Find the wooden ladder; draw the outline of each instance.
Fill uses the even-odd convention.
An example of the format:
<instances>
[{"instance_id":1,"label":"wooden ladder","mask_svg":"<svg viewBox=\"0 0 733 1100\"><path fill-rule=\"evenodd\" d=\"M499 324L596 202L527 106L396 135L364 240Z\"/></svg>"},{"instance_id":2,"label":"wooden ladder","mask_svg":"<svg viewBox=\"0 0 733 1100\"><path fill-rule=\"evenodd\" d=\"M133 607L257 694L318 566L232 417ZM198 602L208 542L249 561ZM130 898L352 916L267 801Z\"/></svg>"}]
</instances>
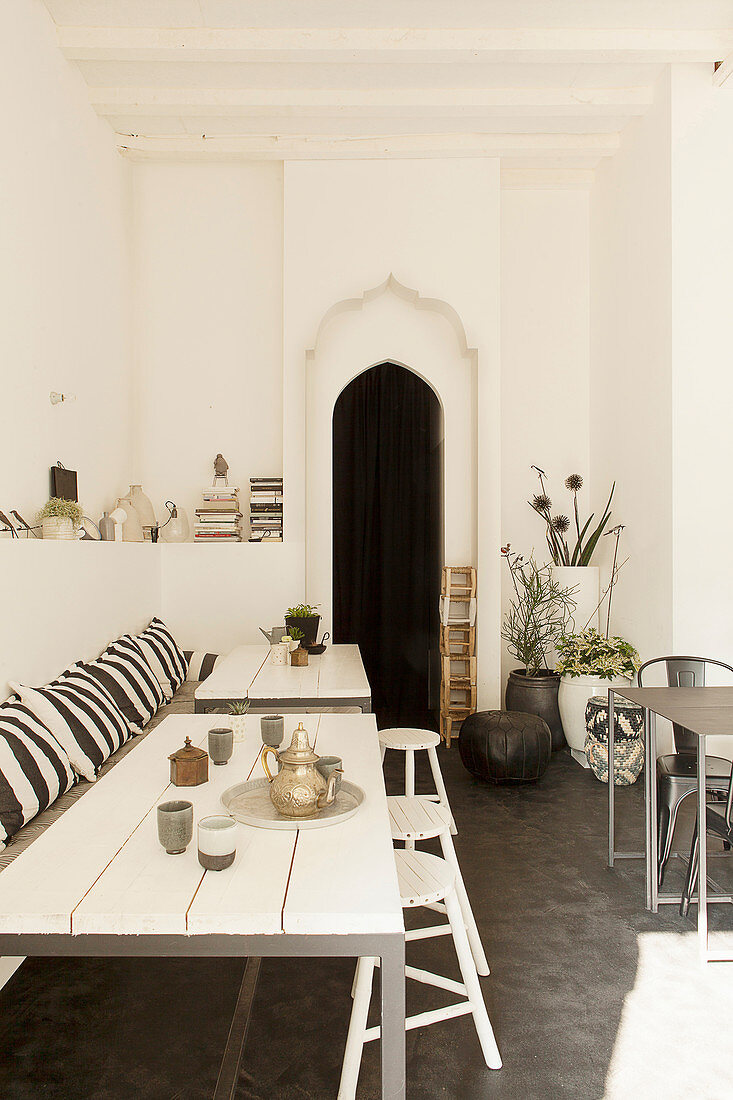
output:
<instances>
[{"instance_id":1,"label":"wooden ladder","mask_svg":"<svg viewBox=\"0 0 733 1100\"><path fill-rule=\"evenodd\" d=\"M450 622L441 625L440 649L441 661L440 734L450 748L454 723L460 726L468 715L476 711L477 704L475 640L475 626L469 622L469 610L472 602L476 597L476 569L470 566L444 566L442 573L441 596L451 601ZM461 621L461 610L465 607L465 621Z\"/></svg>"}]
</instances>

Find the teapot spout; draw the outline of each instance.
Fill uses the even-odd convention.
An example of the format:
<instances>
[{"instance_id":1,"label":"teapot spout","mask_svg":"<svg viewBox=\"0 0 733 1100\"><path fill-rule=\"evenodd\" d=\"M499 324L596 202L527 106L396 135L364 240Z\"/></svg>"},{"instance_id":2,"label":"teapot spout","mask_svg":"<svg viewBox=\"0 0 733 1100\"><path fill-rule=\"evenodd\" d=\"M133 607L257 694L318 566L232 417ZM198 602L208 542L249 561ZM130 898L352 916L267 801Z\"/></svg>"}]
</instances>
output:
<instances>
[{"instance_id":1,"label":"teapot spout","mask_svg":"<svg viewBox=\"0 0 733 1100\"><path fill-rule=\"evenodd\" d=\"M328 784L326 792L321 794L317 801L317 805L318 809L322 809L332 804L335 800L336 792L337 776L342 774L343 769L335 769L329 777Z\"/></svg>"}]
</instances>

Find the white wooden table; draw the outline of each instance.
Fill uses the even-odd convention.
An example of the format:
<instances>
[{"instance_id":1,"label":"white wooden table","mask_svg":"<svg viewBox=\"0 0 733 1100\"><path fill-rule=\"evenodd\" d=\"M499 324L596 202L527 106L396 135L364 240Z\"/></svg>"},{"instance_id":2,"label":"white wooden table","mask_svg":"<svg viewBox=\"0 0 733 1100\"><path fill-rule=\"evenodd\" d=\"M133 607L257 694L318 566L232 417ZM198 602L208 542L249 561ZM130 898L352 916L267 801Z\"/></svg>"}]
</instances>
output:
<instances>
[{"instance_id":1,"label":"white wooden table","mask_svg":"<svg viewBox=\"0 0 733 1100\"><path fill-rule=\"evenodd\" d=\"M210 782L195 788L170 787L168 754L182 745L185 736L205 747L212 717L177 714L169 717L2 872L0 884L0 955L169 956L249 957L248 967L261 956L379 956L382 960L382 1097L404 1098L404 926L396 875L375 718L370 715L299 715L286 717L286 739L301 719L322 753L342 755L346 776L363 787L367 796L358 814L339 825L315 831L272 831L239 824L237 856L230 870L206 873L198 864L195 836L184 855L168 857L157 840L156 805L170 798L187 798L194 804L194 820L221 810L220 795L226 787L259 771L260 736L258 716L248 717L245 741L236 744L233 759L224 767L210 766ZM231 1096L249 1011L246 971L238 1009L240 1030L233 1025L214 1097ZM248 984L253 996L256 969Z\"/></svg>"},{"instance_id":2,"label":"white wooden table","mask_svg":"<svg viewBox=\"0 0 733 1100\"><path fill-rule=\"evenodd\" d=\"M364 713L371 710L371 692L357 644L328 646L322 655L309 654L309 666L276 665L272 662L269 645L247 645L237 647L220 662L214 672L195 691L195 706L198 713L216 710L235 700L248 698L253 710L281 712L297 710L316 710L339 706L359 707Z\"/></svg>"}]
</instances>

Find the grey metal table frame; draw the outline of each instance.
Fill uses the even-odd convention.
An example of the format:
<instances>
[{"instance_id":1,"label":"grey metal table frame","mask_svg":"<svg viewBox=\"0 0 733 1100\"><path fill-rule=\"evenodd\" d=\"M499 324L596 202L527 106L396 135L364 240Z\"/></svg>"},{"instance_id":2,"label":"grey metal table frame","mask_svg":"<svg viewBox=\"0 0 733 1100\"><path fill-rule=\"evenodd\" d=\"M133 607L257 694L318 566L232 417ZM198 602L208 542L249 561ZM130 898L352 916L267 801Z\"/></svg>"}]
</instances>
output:
<instances>
[{"instance_id":1,"label":"grey metal table frame","mask_svg":"<svg viewBox=\"0 0 733 1100\"><path fill-rule=\"evenodd\" d=\"M39 934L0 934L0 955L108 957L247 957L251 962L263 957L344 957L375 956L381 958L381 1067L383 1100L405 1100L405 934L389 933L326 935L303 935L289 934L236 936L219 934L178 935L156 934L145 935ZM247 967L242 986L249 985L248 995L238 1003L213 1098L217 1100L231 1100L236 1090L243 1045L256 984L257 968Z\"/></svg>"},{"instance_id":2,"label":"grey metal table frame","mask_svg":"<svg viewBox=\"0 0 733 1100\"><path fill-rule=\"evenodd\" d=\"M371 697L299 698L259 698L255 696L250 698L250 713L280 713L321 710L342 707L357 707L363 713L371 713ZM241 700L223 698L195 700L195 713L204 714L223 710L232 702Z\"/></svg>"},{"instance_id":3,"label":"grey metal table frame","mask_svg":"<svg viewBox=\"0 0 733 1100\"><path fill-rule=\"evenodd\" d=\"M613 868L615 859L645 858L646 908L656 913L660 904L680 904L681 894L660 893L658 883L657 766L656 713L689 729L698 738L697 771L697 811L699 823L706 819L706 739L708 735L733 736L733 688L663 688L610 688L608 692L609 754L608 815L608 867ZM614 773L615 698L617 694L641 706L644 710L645 842L644 852L620 851L615 849L615 786L612 780ZM711 953L708 948L707 903L733 903L733 895L719 892L708 898L706 828L700 828L698 891L698 919L697 923L699 954L702 962L733 961L733 957ZM709 729L711 714L722 711L717 701L705 706L683 707L676 714L674 694L684 692L707 693L707 699L720 699L723 692L730 692L730 704L721 708L730 712L731 729ZM656 710L650 701L667 698L670 704L656 702ZM702 703L706 695L700 694L697 699ZM704 730L695 729L695 725L702 726Z\"/></svg>"}]
</instances>

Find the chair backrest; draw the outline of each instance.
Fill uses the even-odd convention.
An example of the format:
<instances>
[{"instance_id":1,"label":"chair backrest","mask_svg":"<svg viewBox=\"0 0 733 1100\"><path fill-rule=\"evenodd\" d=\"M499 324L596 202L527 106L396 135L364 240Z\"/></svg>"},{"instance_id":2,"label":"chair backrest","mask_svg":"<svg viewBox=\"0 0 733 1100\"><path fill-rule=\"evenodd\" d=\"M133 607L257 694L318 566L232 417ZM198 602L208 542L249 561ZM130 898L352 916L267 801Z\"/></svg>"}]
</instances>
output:
<instances>
[{"instance_id":1,"label":"chair backrest","mask_svg":"<svg viewBox=\"0 0 733 1100\"><path fill-rule=\"evenodd\" d=\"M666 664L667 684L672 687L704 687L706 683L706 670L709 665L719 667L733 674L733 667L715 659L698 657L669 655L652 659L642 664L637 674L638 686L643 687L643 672L652 666L662 663ZM696 754L697 740L694 734L683 726L673 723L675 746L677 752Z\"/></svg>"}]
</instances>

